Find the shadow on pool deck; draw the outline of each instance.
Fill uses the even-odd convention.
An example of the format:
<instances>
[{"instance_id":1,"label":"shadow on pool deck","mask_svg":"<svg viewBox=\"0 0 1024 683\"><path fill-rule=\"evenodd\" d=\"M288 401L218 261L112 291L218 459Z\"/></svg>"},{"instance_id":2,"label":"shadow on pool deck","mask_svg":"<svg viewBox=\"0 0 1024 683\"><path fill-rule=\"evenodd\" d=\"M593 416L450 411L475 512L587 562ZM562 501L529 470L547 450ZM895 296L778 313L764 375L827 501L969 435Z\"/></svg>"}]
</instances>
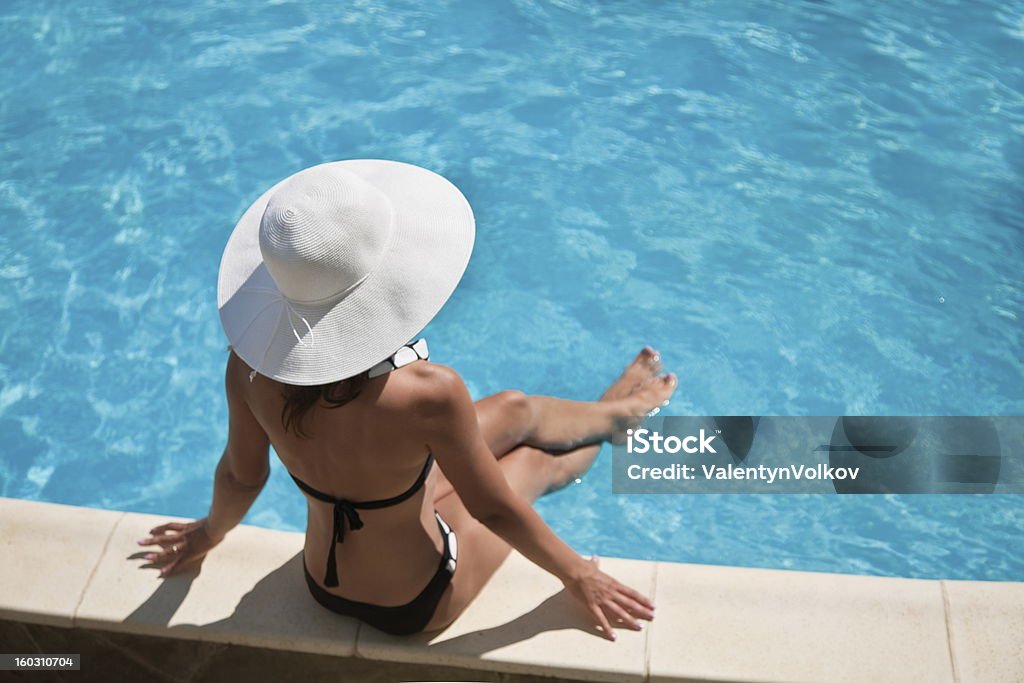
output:
<instances>
[{"instance_id":1,"label":"shadow on pool deck","mask_svg":"<svg viewBox=\"0 0 1024 683\"><path fill-rule=\"evenodd\" d=\"M166 626L168 632L179 630L209 630L217 633L248 632L251 624L262 619L266 614L287 609L326 609L316 603L293 606L282 603L282 597L294 591L294 582L302 579L302 555L298 552L284 564L261 579L240 599L230 617L200 625L169 625L173 617L185 600L193 582L202 572L202 567L160 581L155 591L124 619L125 623L137 623L152 627L158 625ZM444 649L457 649L460 653L479 656L548 631L575 629L603 637L590 629L579 608L567 591L562 589L528 611L510 621L494 627L464 633L444 641ZM406 636L409 644L419 644L427 650L436 647L429 642L446 631ZM126 559L139 559L146 551L134 554ZM373 627L358 623L359 631ZM351 618L333 615L340 621Z\"/></svg>"}]
</instances>

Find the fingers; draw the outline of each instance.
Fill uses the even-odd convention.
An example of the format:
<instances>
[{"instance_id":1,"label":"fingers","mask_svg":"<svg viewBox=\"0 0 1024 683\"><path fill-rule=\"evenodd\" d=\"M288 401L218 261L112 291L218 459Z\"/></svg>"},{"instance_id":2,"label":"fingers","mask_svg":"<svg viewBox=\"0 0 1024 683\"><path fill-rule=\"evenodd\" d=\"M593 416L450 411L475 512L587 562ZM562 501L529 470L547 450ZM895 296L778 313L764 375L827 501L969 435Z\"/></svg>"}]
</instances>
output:
<instances>
[{"instance_id":1,"label":"fingers","mask_svg":"<svg viewBox=\"0 0 1024 683\"><path fill-rule=\"evenodd\" d=\"M653 601L640 592L609 577L618 593L616 597L620 601L625 600L627 605L631 605L635 604L637 608L633 613L640 615L653 611L655 607ZM590 560L595 566L599 565L600 557L595 554L591 554Z\"/></svg>"},{"instance_id":2,"label":"fingers","mask_svg":"<svg viewBox=\"0 0 1024 683\"><path fill-rule=\"evenodd\" d=\"M605 637L611 641L615 641L616 637L604 612L599 605L595 604L590 605L591 612L604 633Z\"/></svg>"},{"instance_id":3,"label":"fingers","mask_svg":"<svg viewBox=\"0 0 1024 683\"><path fill-rule=\"evenodd\" d=\"M149 565L162 568L160 574L163 575L168 567L178 560L183 553L178 549L173 549L159 553L148 553L143 557L151 564Z\"/></svg>"},{"instance_id":4,"label":"fingers","mask_svg":"<svg viewBox=\"0 0 1024 683\"><path fill-rule=\"evenodd\" d=\"M150 531L151 536L138 540L138 545L153 545L158 544L164 546L175 543L180 539L192 528L193 524L189 524L170 522L153 528Z\"/></svg>"},{"instance_id":5,"label":"fingers","mask_svg":"<svg viewBox=\"0 0 1024 683\"><path fill-rule=\"evenodd\" d=\"M159 577L163 578L183 569L201 557L191 552L186 542L182 542L161 553L148 553L143 557L149 562L149 566L160 567Z\"/></svg>"},{"instance_id":6,"label":"fingers","mask_svg":"<svg viewBox=\"0 0 1024 683\"><path fill-rule=\"evenodd\" d=\"M159 575L161 577L165 577L171 574L177 570L179 566L182 562L183 555L180 555L170 563L165 566L160 570Z\"/></svg>"},{"instance_id":7,"label":"fingers","mask_svg":"<svg viewBox=\"0 0 1024 683\"><path fill-rule=\"evenodd\" d=\"M589 607L592 614L608 640L616 641L616 636L612 629L601 603L590 603ZM596 568L599 564L600 559L596 554L592 554L589 560Z\"/></svg>"},{"instance_id":8,"label":"fingers","mask_svg":"<svg viewBox=\"0 0 1024 683\"><path fill-rule=\"evenodd\" d=\"M650 610L653 611L655 607L653 601L638 591L625 585L619 584L620 591L629 598Z\"/></svg>"},{"instance_id":9,"label":"fingers","mask_svg":"<svg viewBox=\"0 0 1024 683\"><path fill-rule=\"evenodd\" d=\"M642 630L642 625L637 619L653 620L654 614L654 606L652 601L638 591L622 584L601 572L607 582L604 597L596 599L597 607L590 605L591 610L602 629L611 640L615 640L615 634L610 630L609 617L635 630ZM600 562L600 557L593 553L588 560L597 568Z\"/></svg>"},{"instance_id":10,"label":"fingers","mask_svg":"<svg viewBox=\"0 0 1024 683\"><path fill-rule=\"evenodd\" d=\"M146 553L143 557L151 562L159 564L176 557L184 552L188 546L188 540L180 537L166 541L160 541L164 548L163 552L154 552Z\"/></svg>"},{"instance_id":11,"label":"fingers","mask_svg":"<svg viewBox=\"0 0 1024 683\"><path fill-rule=\"evenodd\" d=\"M182 536L179 534L174 534L176 535L153 536L137 540L139 545L160 545L163 547L167 547L179 542Z\"/></svg>"},{"instance_id":12,"label":"fingers","mask_svg":"<svg viewBox=\"0 0 1024 683\"><path fill-rule=\"evenodd\" d=\"M649 621L653 619L654 615L653 610L641 604L627 595L620 593L615 598L617 604L628 611L632 616L644 619Z\"/></svg>"},{"instance_id":13,"label":"fingers","mask_svg":"<svg viewBox=\"0 0 1024 683\"><path fill-rule=\"evenodd\" d=\"M603 607L613 617L633 630L642 630L641 624L620 605L613 601L605 602Z\"/></svg>"},{"instance_id":14,"label":"fingers","mask_svg":"<svg viewBox=\"0 0 1024 683\"><path fill-rule=\"evenodd\" d=\"M210 547L217 542L209 540L209 535L195 536L196 532L205 531L202 520L187 523L171 522L154 527L150 531L151 536L137 540L138 545L159 545L162 551L145 553L141 556L148 562L148 567L160 567L159 576L162 578L178 572L201 561Z\"/></svg>"}]
</instances>

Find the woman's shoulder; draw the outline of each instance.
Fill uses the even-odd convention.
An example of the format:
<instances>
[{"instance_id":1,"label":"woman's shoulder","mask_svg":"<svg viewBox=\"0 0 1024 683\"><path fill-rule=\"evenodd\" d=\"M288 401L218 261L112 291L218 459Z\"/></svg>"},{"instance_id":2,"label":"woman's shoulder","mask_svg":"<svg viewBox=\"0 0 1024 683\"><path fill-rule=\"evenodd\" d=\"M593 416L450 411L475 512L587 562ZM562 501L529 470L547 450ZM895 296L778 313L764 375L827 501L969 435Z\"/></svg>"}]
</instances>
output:
<instances>
[{"instance_id":1,"label":"woman's shoulder","mask_svg":"<svg viewBox=\"0 0 1024 683\"><path fill-rule=\"evenodd\" d=\"M407 408L420 417L434 417L451 411L454 406L470 396L463 380L456 370L440 363L432 362L415 362L394 372L394 387L396 396Z\"/></svg>"}]
</instances>

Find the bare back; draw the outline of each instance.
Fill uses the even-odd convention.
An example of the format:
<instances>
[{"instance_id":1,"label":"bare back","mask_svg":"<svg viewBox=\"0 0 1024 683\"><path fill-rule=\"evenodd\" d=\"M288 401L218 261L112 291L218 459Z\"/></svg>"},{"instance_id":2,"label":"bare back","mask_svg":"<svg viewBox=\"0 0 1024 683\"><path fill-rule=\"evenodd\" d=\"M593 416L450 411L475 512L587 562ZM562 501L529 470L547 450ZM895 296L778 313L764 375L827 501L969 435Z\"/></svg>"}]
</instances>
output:
<instances>
[{"instance_id":1,"label":"bare back","mask_svg":"<svg viewBox=\"0 0 1024 683\"><path fill-rule=\"evenodd\" d=\"M388 498L405 491L418 478L429 452L417 427L417 396L433 371L428 362L418 361L370 380L358 396L342 407L330 408L321 402L304 415L303 426L307 439L283 429L281 384L260 374L249 383L250 367L232 352L228 370L230 380L242 395L288 471L324 493L358 502ZM443 543L434 520L433 505L437 469L433 469L424 486L409 499L386 508L359 511L365 527L346 534L336 551L339 586L325 590L349 599L381 605L402 605L416 596L436 569ZM307 565L322 586L322 571L331 543L332 505L307 497L308 519L304 551Z\"/></svg>"}]
</instances>

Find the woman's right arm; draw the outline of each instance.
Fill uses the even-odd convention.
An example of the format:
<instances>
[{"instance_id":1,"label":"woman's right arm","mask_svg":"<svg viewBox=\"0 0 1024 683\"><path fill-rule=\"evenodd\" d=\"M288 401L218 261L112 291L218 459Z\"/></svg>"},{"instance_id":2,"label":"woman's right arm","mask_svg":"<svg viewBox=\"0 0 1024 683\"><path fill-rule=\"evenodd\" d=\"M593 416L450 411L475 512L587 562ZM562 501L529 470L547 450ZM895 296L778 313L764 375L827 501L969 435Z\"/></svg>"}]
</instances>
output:
<instances>
[{"instance_id":1,"label":"woman's right arm","mask_svg":"<svg viewBox=\"0 0 1024 683\"><path fill-rule=\"evenodd\" d=\"M619 620L637 629L641 626L636 618L652 619L654 606L649 599L599 570L596 561L584 559L560 539L548 526L530 504L511 489L494 455L488 447L479 428L475 406L462 380L454 370L435 363L429 363L429 389L420 404L423 422L427 427L428 447L470 513L527 558L560 579L572 595L583 604L609 639L616 639L608 619Z\"/></svg>"}]
</instances>

